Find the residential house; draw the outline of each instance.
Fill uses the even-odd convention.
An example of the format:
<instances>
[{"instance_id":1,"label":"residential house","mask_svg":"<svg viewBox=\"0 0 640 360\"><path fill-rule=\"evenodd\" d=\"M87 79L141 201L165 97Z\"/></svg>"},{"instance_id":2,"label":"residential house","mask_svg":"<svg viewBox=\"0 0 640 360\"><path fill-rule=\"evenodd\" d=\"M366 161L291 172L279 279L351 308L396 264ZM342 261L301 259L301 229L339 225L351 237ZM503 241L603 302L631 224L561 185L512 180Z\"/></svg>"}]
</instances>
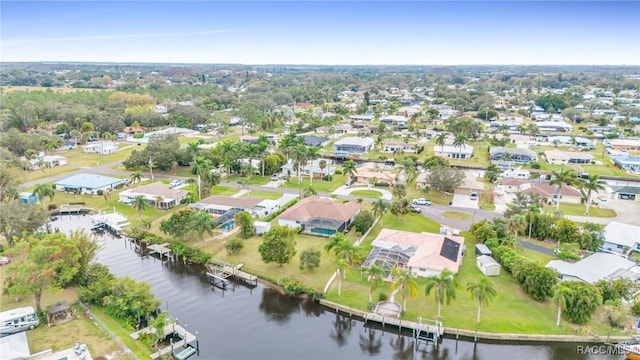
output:
<instances>
[{"instance_id":1,"label":"residential house","mask_svg":"<svg viewBox=\"0 0 640 360\"><path fill-rule=\"evenodd\" d=\"M617 156L612 158L611 160L614 164L618 168L630 171L640 172L640 157L638 157L627 155L623 155L621 156Z\"/></svg>"},{"instance_id":2,"label":"residential house","mask_svg":"<svg viewBox=\"0 0 640 360\"><path fill-rule=\"evenodd\" d=\"M217 196L213 195L203 199L194 204L190 204L189 207L204 211L212 215L220 216L232 211L246 211L252 214L257 212L256 208L264 199L250 198L236 198L224 196Z\"/></svg>"},{"instance_id":3,"label":"residential house","mask_svg":"<svg viewBox=\"0 0 640 360\"><path fill-rule=\"evenodd\" d=\"M356 115L353 115L349 116L349 120L353 121L354 122L370 122L375 119L375 115L371 114L360 114Z\"/></svg>"},{"instance_id":4,"label":"residential house","mask_svg":"<svg viewBox=\"0 0 640 360\"><path fill-rule=\"evenodd\" d=\"M495 147L491 147L489 151L489 159L493 162L498 162L509 161L517 163L528 163L537 160L537 156L535 152L531 150L522 148Z\"/></svg>"},{"instance_id":5,"label":"residential house","mask_svg":"<svg viewBox=\"0 0 640 360\"><path fill-rule=\"evenodd\" d=\"M415 276L425 277L436 276L445 269L457 274L462 261L464 252L464 238L450 233L443 234L427 233L417 233L398 230L382 229L372 244L373 248L363 263L363 267L368 267L374 264L380 266L385 269L388 275L393 268L398 267L409 271Z\"/></svg>"},{"instance_id":6,"label":"residential house","mask_svg":"<svg viewBox=\"0 0 640 360\"><path fill-rule=\"evenodd\" d=\"M577 190L565 185L561 187L559 193L555 186L548 183L525 183L520 186L520 191L525 194L532 193L537 193L546 199L548 204L555 203L557 198L561 202L567 203L580 204L582 200L582 194Z\"/></svg>"},{"instance_id":7,"label":"residential house","mask_svg":"<svg viewBox=\"0 0 640 360\"><path fill-rule=\"evenodd\" d=\"M39 202L39 198L37 194L30 192L20 192L18 196L18 200L19 198L23 204L31 205L34 204L38 204Z\"/></svg>"},{"instance_id":8,"label":"residential house","mask_svg":"<svg viewBox=\"0 0 640 360\"><path fill-rule=\"evenodd\" d=\"M94 142L83 146L83 153L93 153L105 155L114 154L118 149L118 144L114 142L108 141L102 141L98 142Z\"/></svg>"},{"instance_id":9,"label":"residential house","mask_svg":"<svg viewBox=\"0 0 640 360\"><path fill-rule=\"evenodd\" d=\"M382 150L382 152L393 153L399 152L404 153L416 153L416 149L413 147L416 145L402 142L393 142L389 141L391 142L384 142Z\"/></svg>"},{"instance_id":10,"label":"residential house","mask_svg":"<svg viewBox=\"0 0 640 360\"><path fill-rule=\"evenodd\" d=\"M138 125L134 126L129 126L124 128L123 131L123 132L127 134L127 136L133 136L137 134L144 134L144 130L142 126Z\"/></svg>"},{"instance_id":11,"label":"residential house","mask_svg":"<svg viewBox=\"0 0 640 360\"><path fill-rule=\"evenodd\" d=\"M162 209L168 209L177 205L188 196L188 192L186 191L175 188L171 188L170 185L159 182L128 189L120 192L119 197L120 201L126 204L132 203L139 195L146 199L150 206Z\"/></svg>"},{"instance_id":12,"label":"residential house","mask_svg":"<svg viewBox=\"0 0 640 360\"><path fill-rule=\"evenodd\" d=\"M394 125L400 127L405 126L407 122L407 118L405 116L399 115L388 115L390 116L381 117L380 122L385 124L388 125Z\"/></svg>"},{"instance_id":13,"label":"residential house","mask_svg":"<svg viewBox=\"0 0 640 360\"><path fill-rule=\"evenodd\" d=\"M328 159L317 159L308 162L305 166L301 167L300 171L302 176L309 176L313 175L314 179L316 178L321 179L327 175L333 175L335 172L335 167L332 160ZM294 161L290 159L287 164L282 166L281 171L282 176L297 176L297 172ZM325 166L323 170L320 166L320 162L323 160L325 161Z\"/></svg>"},{"instance_id":14,"label":"residential house","mask_svg":"<svg viewBox=\"0 0 640 360\"><path fill-rule=\"evenodd\" d=\"M563 121L539 121L535 123L538 128L539 132L569 132L573 130L573 126Z\"/></svg>"},{"instance_id":15,"label":"residential house","mask_svg":"<svg viewBox=\"0 0 640 360\"><path fill-rule=\"evenodd\" d=\"M470 159L473 155L473 146L466 144L463 146L455 146L450 144L448 145L440 146L438 145L434 146L434 155L454 159Z\"/></svg>"},{"instance_id":16,"label":"residential house","mask_svg":"<svg viewBox=\"0 0 640 360\"><path fill-rule=\"evenodd\" d=\"M609 185L612 192L612 197L622 200L627 200L640 201L640 187L627 185Z\"/></svg>"},{"instance_id":17,"label":"residential house","mask_svg":"<svg viewBox=\"0 0 640 360\"><path fill-rule=\"evenodd\" d=\"M77 148L77 141L73 140L64 140L62 146L57 150L62 152L65 151L72 150Z\"/></svg>"},{"instance_id":18,"label":"residential house","mask_svg":"<svg viewBox=\"0 0 640 360\"><path fill-rule=\"evenodd\" d=\"M552 150L544 151L545 158L547 163L556 165L579 164L591 164L593 157L590 153L565 151L555 149Z\"/></svg>"},{"instance_id":19,"label":"residential house","mask_svg":"<svg viewBox=\"0 0 640 360\"><path fill-rule=\"evenodd\" d=\"M586 283L593 284L600 280L626 278L635 281L640 278L640 268L633 262L617 254L603 253L595 253L577 262L571 263L561 260L552 260L545 266L554 269L558 274L561 281L582 281Z\"/></svg>"},{"instance_id":20,"label":"residential house","mask_svg":"<svg viewBox=\"0 0 640 360\"><path fill-rule=\"evenodd\" d=\"M602 250L621 254L628 255L630 251L635 251L640 252L640 226L622 223L615 221L611 221L604 227L604 241L601 247Z\"/></svg>"},{"instance_id":21,"label":"residential house","mask_svg":"<svg viewBox=\"0 0 640 360\"><path fill-rule=\"evenodd\" d=\"M301 200L290 208L286 210L277 217L279 225L293 228L298 227L302 233L318 236L330 236L337 232L342 232L348 229L361 209L360 204L353 202L344 203L327 198L323 198L316 196L311 196Z\"/></svg>"},{"instance_id":22,"label":"residential house","mask_svg":"<svg viewBox=\"0 0 640 360\"><path fill-rule=\"evenodd\" d=\"M357 168L353 176L357 184L368 185L370 180L374 178L376 183L388 184L390 186L394 186L396 182L397 178L396 174L386 171L381 171L376 169L366 168Z\"/></svg>"},{"instance_id":23,"label":"residential house","mask_svg":"<svg viewBox=\"0 0 640 360\"><path fill-rule=\"evenodd\" d=\"M258 142L259 138L258 136L248 135L244 135L239 138L240 142L245 143L251 143L255 144ZM277 145L278 140L276 135L264 134L265 138L266 138L270 145Z\"/></svg>"},{"instance_id":24,"label":"residential house","mask_svg":"<svg viewBox=\"0 0 640 360\"><path fill-rule=\"evenodd\" d=\"M541 142L546 143L550 145L567 146L575 146L580 149L594 149L595 147L594 143L589 139L583 137L575 136L548 136L543 134L537 136L536 139Z\"/></svg>"},{"instance_id":25,"label":"residential house","mask_svg":"<svg viewBox=\"0 0 640 360\"><path fill-rule=\"evenodd\" d=\"M419 173L415 181L417 190L418 189L423 189L428 187L427 176L428 178L428 172L423 172Z\"/></svg>"},{"instance_id":26,"label":"residential house","mask_svg":"<svg viewBox=\"0 0 640 360\"><path fill-rule=\"evenodd\" d=\"M640 139L622 138L612 139L609 141L610 147L615 150L636 151L640 150Z\"/></svg>"},{"instance_id":27,"label":"residential house","mask_svg":"<svg viewBox=\"0 0 640 360\"><path fill-rule=\"evenodd\" d=\"M80 173L55 182L56 190L75 193L78 194L84 194L97 195L99 191L111 191L117 188L120 184L124 184L126 180L100 175Z\"/></svg>"},{"instance_id":28,"label":"residential house","mask_svg":"<svg viewBox=\"0 0 640 360\"><path fill-rule=\"evenodd\" d=\"M46 168L50 168L59 166L63 166L67 164L67 158L63 156L59 155L46 155L41 152L35 158L28 160L28 167L30 170L34 170ZM22 157L21 160L26 161L26 158Z\"/></svg>"},{"instance_id":29,"label":"residential house","mask_svg":"<svg viewBox=\"0 0 640 360\"><path fill-rule=\"evenodd\" d=\"M503 192L508 193L514 194L520 192L520 186L526 182L525 180L514 178L505 178L500 180L501 188Z\"/></svg>"},{"instance_id":30,"label":"residential house","mask_svg":"<svg viewBox=\"0 0 640 360\"><path fill-rule=\"evenodd\" d=\"M315 147L322 147L328 144L329 138L325 137L313 136L302 136L303 139L306 146Z\"/></svg>"},{"instance_id":31,"label":"residential house","mask_svg":"<svg viewBox=\"0 0 640 360\"><path fill-rule=\"evenodd\" d=\"M357 153L365 153L371 150L375 144L375 140L370 137L346 137L336 141L333 146L333 152L339 155L345 155Z\"/></svg>"}]
</instances>

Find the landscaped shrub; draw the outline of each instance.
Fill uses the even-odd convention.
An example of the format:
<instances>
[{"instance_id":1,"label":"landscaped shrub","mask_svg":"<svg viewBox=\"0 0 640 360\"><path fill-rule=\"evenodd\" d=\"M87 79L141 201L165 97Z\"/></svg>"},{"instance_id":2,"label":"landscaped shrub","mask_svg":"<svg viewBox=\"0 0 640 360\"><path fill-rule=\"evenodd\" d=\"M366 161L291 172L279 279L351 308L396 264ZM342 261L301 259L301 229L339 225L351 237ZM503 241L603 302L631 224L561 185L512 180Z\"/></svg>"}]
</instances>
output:
<instances>
[{"instance_id":1,"label":"landscaped shrub","mask_svg":"<svg viewBox=\"0 0 640 360\"><path fill-rule=\"evenodd\" d=\"M379 293L378 297L378 301L387 301L388 299L388 295L386 293L380 292L382 293Z\"/></svg>"},{"instance_id":2,"label":"landscaped shrub","mask_svg":"<svg viewBox=\"0 0 640 360\"><path fill-rule=\"evenodd\" d=\"M144 134L142 133L137 133L133 135L133 138L136 139L140 139L144 137Z\"/></svg>"},{"instance_id":3,"label":"landscaped shrub","mask_svg":"<svg viewBox=\"0 0 640 360\"><path fill-rule=\"evenodd\" d=\"M296 279L286 278L282 278L278 281L278 285L282 286L287 294L291 296L296 296L305 293L311 295L315 295L315 292L309 288L305 286L299 281Z\"/></svg>"},{"instance_id":4,"label":"landscaped shrub","mask_svg":"<svg viewBox=\"0 0 640 360\"><path fill-rule=\"evenodd\" d=\"M541 168L541 164L537 162L533 162L532 164L531 162L531 168L534 169L539 169Z\"/></svg>"},{"instance_id":5,"label":"landscaped shrub","mask_svg":"<svg viewBox=\"0 0 640 360\"><path fill-rule=\"evenodd\" d=\"M179 257L196 264L202 265L206 265L212 259L212 255L203 251L199 249L188 246L181 242L174 241L170 243L170 247L171 251Z\"/></svg>"},{"instance_id":6,"label":"landscaped shrub","mask_svg":"<svg viewBox=\"0 0 640 360\"><path fill-rule=\"evenodd\" d=\"M341 169L336 169L334 172L335 175L342 175L343 173Z\"/></svg>"},{"instance_id":7,"label":"landscaped shrub","mask_svg":"<svg viewBox=\"0 0 640 360\"><path fill-rule=\"evenodd\" d=\"M102 196L104 193L104 191L102 190L98 190L97 193L98 196Z\"/></svg>"},{"instance_id":8,"label":"landscaped shrub","mask_svg":"<svg viewBox=\"0 0 640 360\"><path fill-rule=\"evenodd\" d=\"M515 279L519 282L523 290L535 300L542 301L553 294L553 287L557 281L557 274L553 269L547 268L540 264L524 257L511 248L502 245L492 249L494 258L500 263L506 271L510 272Z\"/></svg>"},{"instance_id":9,"label":"landscaped shrub","mask_svg":"<svg viewBox=\"0 0 640 360\"><path fill-rule=\"evenodd\" d=\"M375 187L388 187L390 186L389 183L384 182L380 182L375 184Z\"/></svg>"},{"instance_id":10,"label":"landscaped shrub","mask_svg":"<svg viewBox=\"0 0 640 360\"><path fill-rule=\"evenodd\" d=\"M161 244L165 242L165 239L159 236L144 230L138 227L133 227L127 231L127 235L132 238L140 241L141 242L152 244Z\"/></svg>"},{"instance_id":11,"label":"landscaped shrub","mask_svg":"<svg viewBox=\"0 0 640 360\"><path fill-rule=\"evenodd\" d=\"M244 244L242 240L237 238L233 238L225 244L225 248L228 254L231 255L239 253L244 247Z\"/></svg>"},{"instance_id":12,"label":"landscaped shrub","mask_svg":"<svg viewBox=\"0 0 640 360\"><path fill-rule=\"evenodd\" d=\"M631 308L631 313L635 316L640 316L640 301L635 301L637 302L634 302Z\"/></svg>"},{"instance_id":13,"label":"landscaped shrub","mask_svg":"<svg viewBox=\"0 0 640 360\"><path fill-rule=\"evenodd\" d=\"M324 177L324 181L332 181L333 178L332 175L325 175Z\"/></svg>"}]
</instances>

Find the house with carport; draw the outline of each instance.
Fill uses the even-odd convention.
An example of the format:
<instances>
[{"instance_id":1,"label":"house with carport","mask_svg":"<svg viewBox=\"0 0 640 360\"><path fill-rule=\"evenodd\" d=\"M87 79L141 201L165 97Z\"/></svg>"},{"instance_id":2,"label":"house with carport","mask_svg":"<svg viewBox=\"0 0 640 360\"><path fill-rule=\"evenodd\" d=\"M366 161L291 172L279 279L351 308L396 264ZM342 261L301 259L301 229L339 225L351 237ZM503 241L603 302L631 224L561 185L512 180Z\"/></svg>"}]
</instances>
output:
<instances>
[{"instance_id":1,"label":"house with carport","mask_svg":"<svg viewBox=\"0 0 640 360\"><path fill-rule=\"evenodd\" d=\"M79 194L85 194L96 195L101 191L112 191L126 182L125 180L101 175L82 173L80 173L55 182L56 190L65 192L69 192Z\"/></svg>"},{"instance_id":2,"label":"house with carport","mask_svg":"<svg viewBox=\"0 0 640 360\"><path fill-rule=\"evenodd\" d=\"M635 262L629 260L624 257L617 254L599 252L591 255L577 262L572 263L562 260L551 260L545 267L553 269L558 273L559 280L564 281L580 281L591 284L594 284L600 280L624 278L629 279L635 282L640 278L640 269Z\"/></svg>"},{"instance_id":3,"label":"house with carport","mask_svg":"<svg viewBox=\"0 0 640 360\"><path fill-rule=\"evenodd\" d=\"M336 141L333 146L333 151L335 154L342 155L357 154L366 153L372 149L374 145L375 141L372 137L346 137Z\"/></svg>"},{"instance_id":4,"label":"house with carport","mask_svg":"<svg viewBox=\"0 0 640 360\"><path fill-rule=\"evenodd\" d=\"M593 155L583 152L562 151L557 149L550 150L544 151L544 155L547 163L555 165L582 164L590 164L593 160Z\"/></svg>"}]
</instances>

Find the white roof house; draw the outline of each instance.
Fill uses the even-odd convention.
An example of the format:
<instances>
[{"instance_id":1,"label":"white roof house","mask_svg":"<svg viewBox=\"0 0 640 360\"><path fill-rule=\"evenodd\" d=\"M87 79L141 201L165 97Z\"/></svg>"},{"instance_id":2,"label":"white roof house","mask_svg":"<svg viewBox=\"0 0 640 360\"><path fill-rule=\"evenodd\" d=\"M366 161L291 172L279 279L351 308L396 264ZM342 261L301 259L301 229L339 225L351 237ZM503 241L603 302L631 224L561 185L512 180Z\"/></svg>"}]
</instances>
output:
<instances>
[{"instance_id":1,"label":"white roof house","mask_svg":"<svg viewBox=\"0 0 640 360\"><path fill-rule=\"evenodd\" d=\"M545 266L557 271L562 281L576 280L585 282L591 284L603 279L609 279L621 277L628 277L637 278L640 274L640 268L637 267L635 262L630 261L620 255L605 253L596 253L575 263L571 263L561 260L552 260Z\"/></svg>"},{"instance_id":2,"label":"white roof house","mask_svg":"<svg viewBox=\"0 0 640 360\"><path fill-rule=\"evenodd\" d=\"M612 221L604 227L604 235L605 239L601 248L606 251L610 251L618 253L624 253L633 250L640 251L640 226L633 225Z\"/></svg>"},{"instance_id":3,"label":"white roof house","mask_svg":"<svg viewBox=\"0 0 640 360\"><path fill-rule=\"evenodd\" d=\"M333 148L334 153L340 154L342 153L346 154L353 153L365 153L372 149L374 145L375 141L372 137L346 137L341 139L340 139L335 142Z\"/></svg>"},{"instance_id":4,"label":"white roof house","mask_svg":"<svg viewBox=\"0 0 640 360\"><path fill-rule=\"evenodd\" d=\"M466 144L460 147L452 145L448 145L440 146L436 145L434 148L434 153L436 156L440 156L448 158L456 158L467 159L472 157L473 151L473 146L471 146Z\"/></svg>"}]
</instances>

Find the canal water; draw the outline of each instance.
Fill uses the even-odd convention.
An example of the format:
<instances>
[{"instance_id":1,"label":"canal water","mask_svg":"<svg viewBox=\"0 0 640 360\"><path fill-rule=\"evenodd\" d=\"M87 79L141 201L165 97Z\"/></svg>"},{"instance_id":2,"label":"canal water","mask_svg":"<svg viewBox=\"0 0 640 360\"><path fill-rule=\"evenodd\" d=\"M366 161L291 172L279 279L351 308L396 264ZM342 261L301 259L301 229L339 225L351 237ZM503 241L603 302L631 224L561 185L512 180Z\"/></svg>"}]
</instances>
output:
<instances>
[{"instance_id":1,"label":"canal water","mask_svg":"<svg viewBox=\"0 0 640 360\"><path fill-rule=\"evenodd\" d=\"M595 360L624 359L623 355L580 355L577 344L519 344L509 343L501 344L458 340L445 338L437 348L423 344L415 351L412 337L367 327L361 322L338 315L312 301L296 299L281 295L267 286L261 284L253 288L238 285L226 291L212 287L197 269L179 264L168 265L152 257L140 257L124 239L117 239L106 234L97 237L101 246L97 261L109 267L116 276L128 276L136 280L149 282L156 296L161 299L163 308L168 308L171 317L177 318L179 323L192 333L198 332L200 348L200 359L348 359L377 358L382 359L487 360L506 359ZM60 217L51 223L51 228L65 232L80 228L88 229L91 225L90 216L72 216Z\"/></svg>"}]
</instances>

